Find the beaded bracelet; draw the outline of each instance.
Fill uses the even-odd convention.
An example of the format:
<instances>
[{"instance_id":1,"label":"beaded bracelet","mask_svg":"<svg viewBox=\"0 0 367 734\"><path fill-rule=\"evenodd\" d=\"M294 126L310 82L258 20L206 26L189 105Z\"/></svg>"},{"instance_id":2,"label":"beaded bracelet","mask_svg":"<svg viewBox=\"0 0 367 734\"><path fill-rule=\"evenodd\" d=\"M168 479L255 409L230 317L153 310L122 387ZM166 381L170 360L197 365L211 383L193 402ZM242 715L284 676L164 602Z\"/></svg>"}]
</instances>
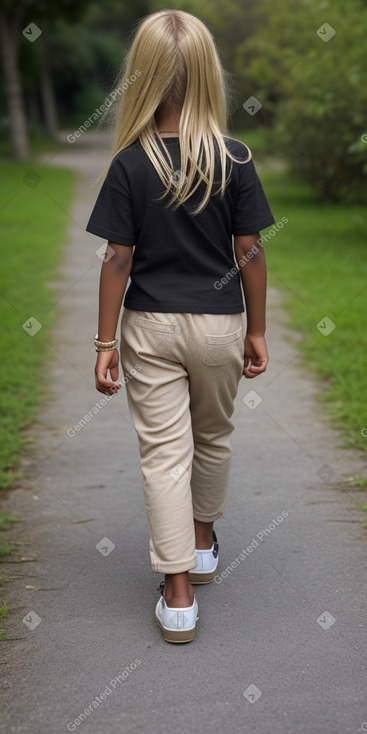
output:
<instances>
[{"instance_id":1,"label":"beaded bracelet","mask_svg":"<svg viewBox=\"0 0 367 734\"><path fill-rule=\"evenodd\" d=\"M117 340L116 338L113 340L107 342L103 342L98 339L98 334L96 334L94 338L94 342L96 346L110 346L114 345Z\"/></svg>"},{"instance_id":2,"label":"beaded bracelet","mask_svg":"<svg viewBox=\"0 0 367 734\"><path fill-rule=\"evenodd\" d=\"M103 342L98 340L98 333L95 337L94 341L95 349L97 352L102 351L111 351L117 348L119 344L119 343L118 339L115 339L109 342Z\"/></svg>"},{"instance_id":3,"label":"beaded bracelet","mask_svg":"<svg viewBox=\"0 0 367 734\"><path fill-rule=\"evenodd\" d=\"M98 352L105 352L112 351L118 347L110 347L106 348L100 347L95 347L95 351Z\"/></svg>"}]
</instances>

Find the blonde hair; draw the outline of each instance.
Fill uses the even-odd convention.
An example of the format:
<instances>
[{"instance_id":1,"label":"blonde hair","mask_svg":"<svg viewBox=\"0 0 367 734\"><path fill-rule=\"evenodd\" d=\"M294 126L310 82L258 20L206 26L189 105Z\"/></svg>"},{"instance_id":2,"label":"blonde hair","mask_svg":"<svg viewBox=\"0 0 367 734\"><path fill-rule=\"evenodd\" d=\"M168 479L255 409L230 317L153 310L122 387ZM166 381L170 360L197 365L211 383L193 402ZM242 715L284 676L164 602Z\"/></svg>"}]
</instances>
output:
<instances>
[{"instance_id":1,"label":"blonde hair","mask_svg":"<svg viewBox=\"0 0 367 734\"><path fill-rule=\"evenodd\" d=\"M246 163L253 157L247 146L248 156L246 160L238 160L226 148L223 136L227 134L228 86L225 81L227 74L222 67L212 34L204 23L196 17L184 11L167 9L155 12L143 18L138 24L132 44L123 64L123 73L118 82L120 97L118 103L107 112L112 112L114 128L114 142L109 162L104 173L104 178L115 155L138 139L166 189L162 198L168 195L172 189L173 163L162 138L161 142L170 162L169 166L155 136L157 130L155 114L161 103L167 103L180 111L179 140L180 145L182 185L176 186L170 203L174 210L189 199L202 181L207 185L202 201L192 214L196 215L205 207L211 195L215 176L216 142L221 162L221 185L219 190L223 198L230 174L226 180L226 169L227 157L238 163Z\"/></svg>"}]
</instances>

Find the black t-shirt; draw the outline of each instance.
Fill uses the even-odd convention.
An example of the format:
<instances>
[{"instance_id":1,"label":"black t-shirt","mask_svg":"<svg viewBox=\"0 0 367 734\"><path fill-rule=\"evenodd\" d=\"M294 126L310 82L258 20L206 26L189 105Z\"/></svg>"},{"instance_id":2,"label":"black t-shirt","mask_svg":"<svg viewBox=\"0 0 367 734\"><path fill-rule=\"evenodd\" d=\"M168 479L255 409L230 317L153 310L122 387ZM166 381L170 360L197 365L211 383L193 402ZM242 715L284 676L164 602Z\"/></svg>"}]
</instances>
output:
<instances>
[{"instance_id":1,"label":"black t-shirt","mask_svg":"<svg viewBox=\"0 0 367 734\"><path fill-rule=\"evenodd\" d=\"M217 162L212 194L206 206L198 215L192 216L192 212L203 198L206 186L202 181L195 193L174 212L166 207L172 193L157 201L165 189L153 165L137 139L114 157L85 230L114 243L134 247L133 260L130 276L131 280L124 299L124 306L130 309L150 312L235 313L244 311L239 271L234 258L232 236L255 233L275 222L252 159L246 164L233 163L232 174L222 200L217 192L221 178L220 161ZM178 138L165 138L165 144L170 152L175 173L181 171L180 146ZM224 137L226 147L239 161L248 158L248 148L242 143L229 137ZM157 136L162 152L166 155L160 140ZM180 172L175 179L179 181Z\"/></svg>"}]
</instances>

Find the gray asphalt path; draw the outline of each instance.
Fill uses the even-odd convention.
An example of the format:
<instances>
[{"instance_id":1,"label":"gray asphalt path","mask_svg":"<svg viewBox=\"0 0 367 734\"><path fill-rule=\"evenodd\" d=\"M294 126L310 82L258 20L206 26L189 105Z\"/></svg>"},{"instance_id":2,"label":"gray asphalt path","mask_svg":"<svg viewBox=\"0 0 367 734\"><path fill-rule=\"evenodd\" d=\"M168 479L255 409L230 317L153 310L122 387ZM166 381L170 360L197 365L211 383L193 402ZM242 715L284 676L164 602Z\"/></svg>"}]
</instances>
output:
<instances>
[{"instance_id":1,"label":"gray asphalt path","mask_svg":"<svg viewBox=\"0 0 367 734\"><path fill-rule=\"evenodd\" d=\"M184 646L166 644L152 617L161 575L151 572L136 434L129 415L124 389L105 405L98 405L103 396L94 390L94 353L91 340L96 330L98 281L101 262L95 251L103 242L83 231L98 190L89 186L106 158L106 144L100 136L86 135L47 163L76 167L80 174L70 224L65 259L53 288L59 311L51 337L50 396L28 433L36 441L21 465L29 477L8 496L6 506L25 520L14 528L14 538L32 543L20 548L19 554L36 559L16 565L3 563L2 571L21 575L7 589L16 606L6 623L10 640L2 644L1 732L43 734L77 731L93 734L200 732L211 734L248 732L252 734L352 734L367 730L365 619L366 538L356 506L362 494L351 488L348 479L362 473L364 458L342 448L339 434L327 424L315 399L320 388L300 363L298 350L290 344L278 292L269 289L268 342L271 360L267 373L253 381L242 379L234 413L233 456L228 499L224 516L215 524L221 549L217 583L196 588L200 616L195 641ZM75 428L90 410L93 416L80 430Z\"/></svg>"}]
</instances>

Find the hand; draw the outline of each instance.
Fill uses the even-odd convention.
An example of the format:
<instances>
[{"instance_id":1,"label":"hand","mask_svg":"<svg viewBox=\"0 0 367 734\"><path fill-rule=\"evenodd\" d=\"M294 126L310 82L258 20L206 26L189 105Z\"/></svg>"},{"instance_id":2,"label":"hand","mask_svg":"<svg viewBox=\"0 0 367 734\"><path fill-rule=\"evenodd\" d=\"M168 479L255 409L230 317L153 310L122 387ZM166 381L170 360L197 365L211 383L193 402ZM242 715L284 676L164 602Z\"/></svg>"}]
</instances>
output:
<instances>
[{"instance_id":1,"label":"hand","mask_svg":"<svg viewBox=\"0 0 367 734\"><path fill-rule=\"evenodd\" d=\"M116 348L114 350L103 352L98 352L95 370L95 379L96 389L100 392L107 395L111 395L118 392L121 388L121 384L116 384L115 382L118 378L119 369L118 371L119 354ZM111 379L108 379L107 374L109 370Z\"/></svg>"},{"instance_id":2,"label":"hand","mask_svg":"<svg viewBox=\"0 0 367 734\"><path fill-rule=\"evenodd\" d=\"M269 360L265 338L264 336L258 336L247 334L245 338L244 364L243 375L247 378L253 378L265 371L268 364Z\"/></svg>"}]
</instances>

